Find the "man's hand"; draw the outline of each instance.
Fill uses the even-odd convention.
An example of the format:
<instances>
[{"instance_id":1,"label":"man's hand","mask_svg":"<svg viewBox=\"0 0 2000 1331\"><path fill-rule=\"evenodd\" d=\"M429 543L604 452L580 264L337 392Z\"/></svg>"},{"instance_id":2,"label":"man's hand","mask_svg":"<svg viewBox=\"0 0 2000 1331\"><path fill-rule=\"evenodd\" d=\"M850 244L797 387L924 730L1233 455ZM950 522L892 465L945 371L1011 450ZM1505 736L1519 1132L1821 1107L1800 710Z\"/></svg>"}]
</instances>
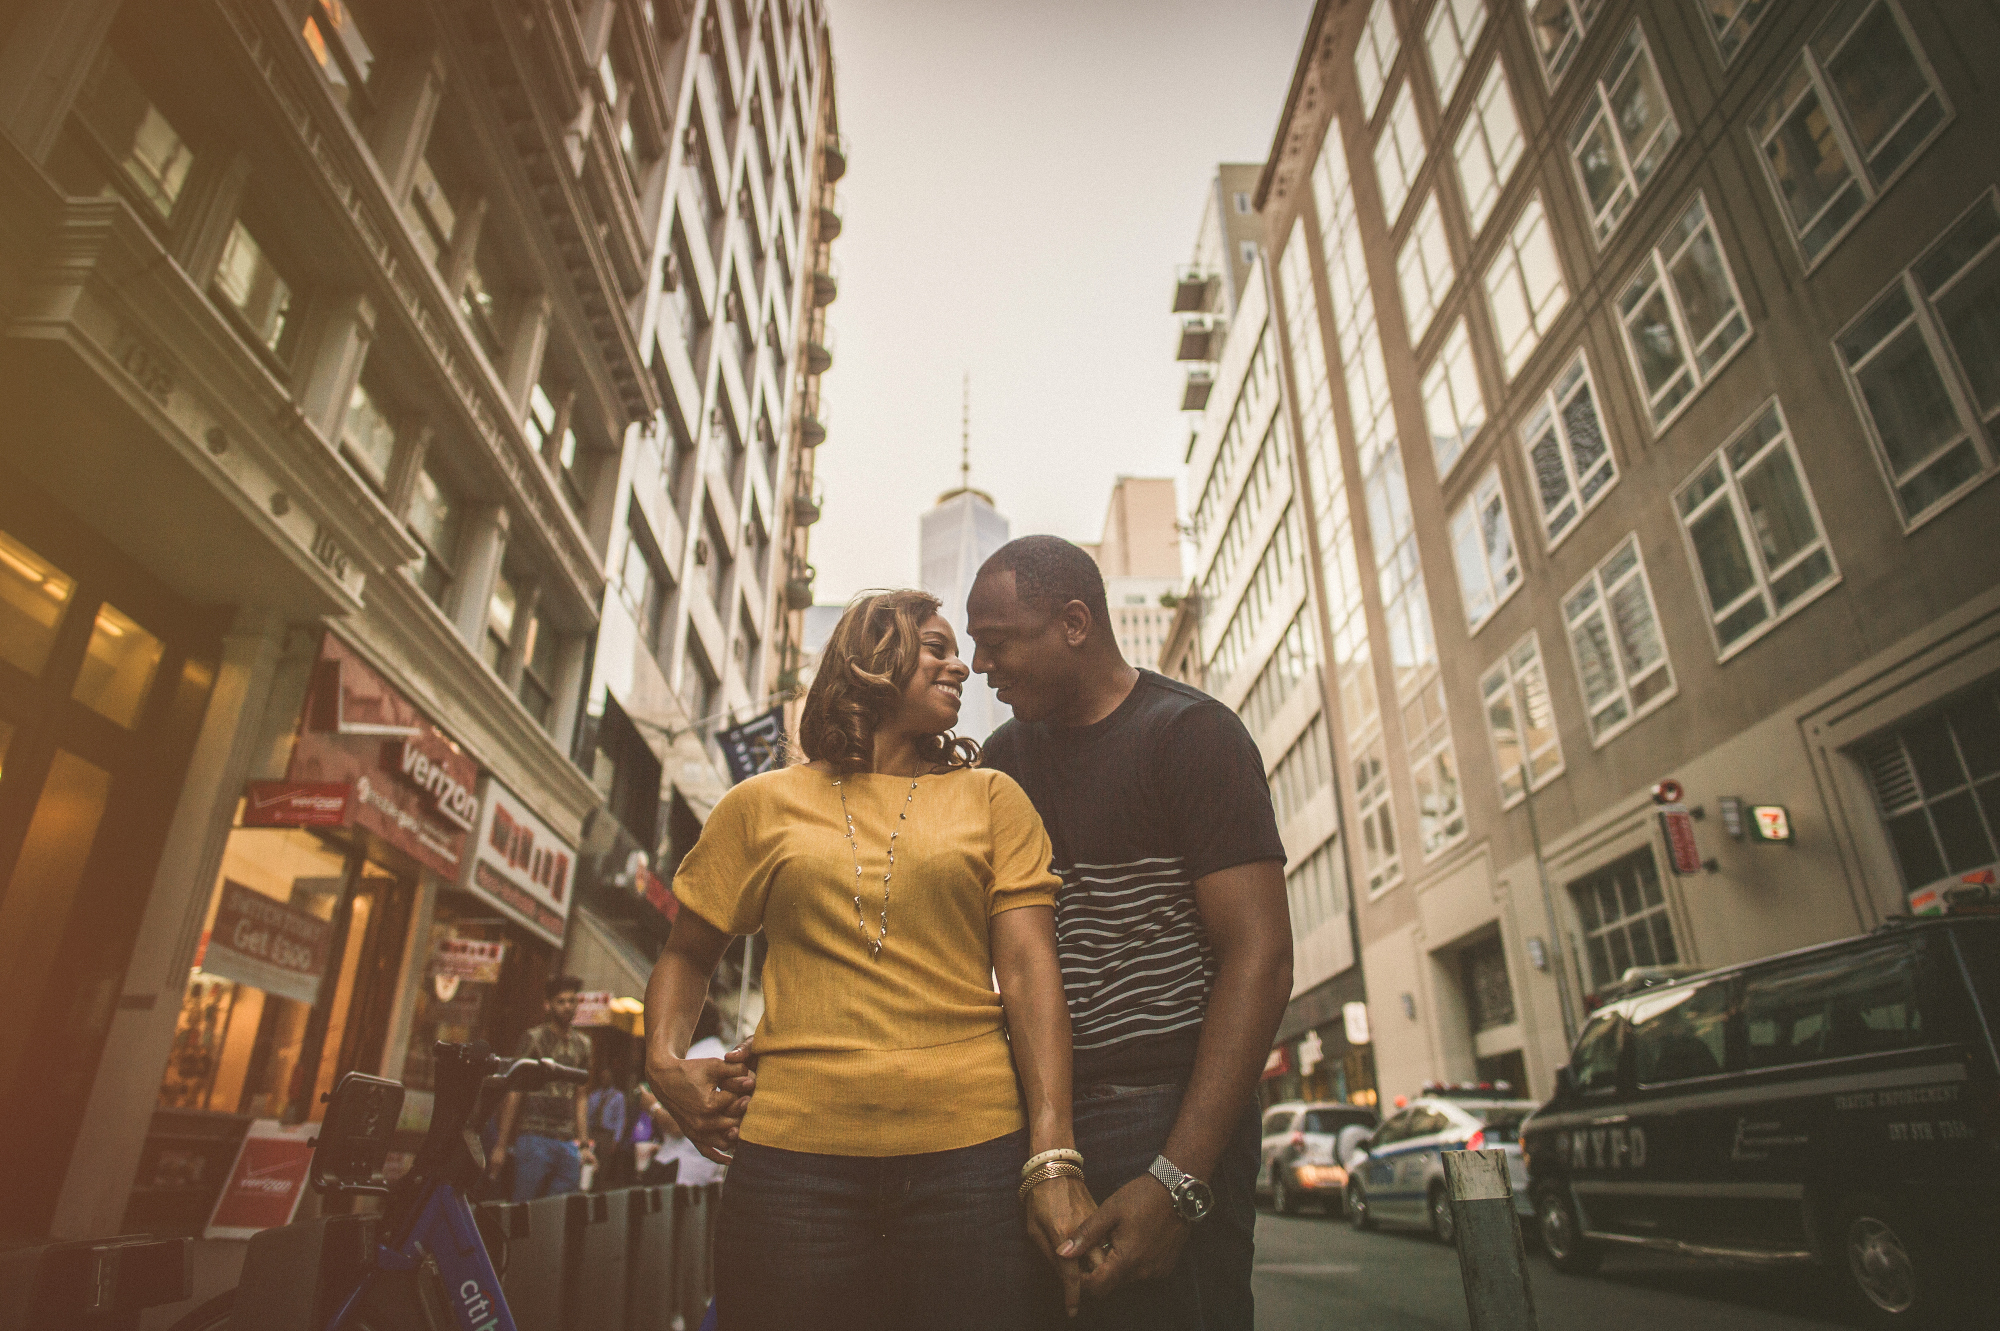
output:
<instances>
[{"instance_id":1,"label":"man's hand","mask_svg":"<svg viewBox=\"0 0 2000 1331\"><path fill-rule=\"evenodd\" d=\"M579 1163L585 1165L596 1166L597 1162L593 1143L589 1141L583 1141L578 1144Z\"/></svg>"},{"instance_id":2,"label":"man's hand","mask_svg":"<svg viewBox=\"0 0 2000 1331\"><path fill-rule=\"evenodd\" d=\"M649 1079L658 1099L684 1135L705 1157L728 1165L749 1097L729 1088L743 1079L740 1066L721 1059L682 1059L648 1063Z\"/></svg>"},{"instance_id":3,"label":"man's hand","mask_svg":"<svg viewBox=\"0 0 2000 1331\"><path fill-rule=\"evenodd\" d=\"M1026 1201L1026 1223L1029 1234L1036 1247L1056 1270L1062 1285L1067 1316L1076 1317L1079 1302L1080 1280L1079 1262L1075 1257L1059 1255L1056 1248L1095 1210L1095 1203L1081 1179L1066 1175L1046 1182L1030 1191Z\"/></svg>"},{"instance_id":4,"label":"man's hand","mask_svg":"<svg viewBox=\"0 0 2000 1331\"><path fill-rule=\"evenodd\" d=\"M1088 1260L1081 1281L1083 1294L1098 1298L1125 1283L1163 1278L1171 1272L1188 1240L1188 1225L1180 1219L1163 1184L1144 1173L1119 1188L1072 1235L1069 1241L1057 1250L1060 1257L1077 1258L1098 1254L1094 1267Z\"/></svg>"}]
</instances>

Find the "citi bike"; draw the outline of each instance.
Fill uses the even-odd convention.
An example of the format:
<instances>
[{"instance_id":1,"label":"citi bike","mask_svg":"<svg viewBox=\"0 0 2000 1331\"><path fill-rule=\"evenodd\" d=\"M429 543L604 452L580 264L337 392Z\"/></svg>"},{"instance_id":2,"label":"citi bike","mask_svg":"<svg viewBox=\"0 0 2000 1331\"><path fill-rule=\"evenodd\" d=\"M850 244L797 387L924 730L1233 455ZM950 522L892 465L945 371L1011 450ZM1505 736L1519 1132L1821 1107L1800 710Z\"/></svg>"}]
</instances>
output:
<instances>
[{"instance_id":1,"label":"citi bike","mask_svg":"<svg viewBox=\"0 0 2000 1331\"><path fill-rule=\"evenodd\" d=\"M435 1106L428 1132L408 1172L391 1183L381 1173L402 1108L403 1085L350 1071L327 1098L327 1112L315 1143L311 1185L323 1195L377 1195L385 1199L374 1229L377 1241L346 1289L321 1303L337 1310L311 1331L517 1331L468 1196L484 1175L485 1157L475 1130L501 1094L537 1091L555 1082L584 1083L588 1073L547 1059L502 1060L484 1044L438 1044L435 1048ZM171 1331L230 1331L240 1289L232 1289L205 1303L175 1324Z\"/></svg>"}]
</instances>

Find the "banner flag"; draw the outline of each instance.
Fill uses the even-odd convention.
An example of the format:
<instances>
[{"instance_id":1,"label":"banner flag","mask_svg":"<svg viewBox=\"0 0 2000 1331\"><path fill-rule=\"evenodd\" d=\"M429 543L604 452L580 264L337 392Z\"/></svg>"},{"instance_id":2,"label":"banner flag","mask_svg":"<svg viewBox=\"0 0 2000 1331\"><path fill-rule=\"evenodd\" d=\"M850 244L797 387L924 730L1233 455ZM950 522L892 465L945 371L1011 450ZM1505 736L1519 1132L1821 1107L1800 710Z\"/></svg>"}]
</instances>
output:
<instances>
[{"instance_id":1,"label":"banner flag","mask_svg":"<svg viewBox=\"0 0 2000 1331\"><path fill-rule=\"evenodd\" d=\"M733 784L751 776L774 769L782 764L785 741L783 706L779 704L768 711L746 722L718 731L716 738L727 762Z\"/></svg>"}]
</instances>

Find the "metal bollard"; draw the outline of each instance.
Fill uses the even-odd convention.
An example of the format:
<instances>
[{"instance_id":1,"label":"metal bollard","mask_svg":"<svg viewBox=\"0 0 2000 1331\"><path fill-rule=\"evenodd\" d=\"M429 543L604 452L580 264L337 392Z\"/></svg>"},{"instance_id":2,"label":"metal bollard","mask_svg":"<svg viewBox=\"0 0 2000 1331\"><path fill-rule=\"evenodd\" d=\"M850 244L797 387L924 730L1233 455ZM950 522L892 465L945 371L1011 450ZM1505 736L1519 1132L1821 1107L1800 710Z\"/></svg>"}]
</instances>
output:
<instances>
[{"instance_id":1,"label":"metal bollard","mask_svg":"<svg viewBox=\"0 0 2000 1331\"><path fill-rule=\"evenodd\" d=\"M1472 1331L1535 1331L1538 1325L1525 1269L1523 1241L1514 1208L1504 1150L1452 1151L1441 1153L1455 1229L1457 1249Z\"/></svg>"}]
</instances>

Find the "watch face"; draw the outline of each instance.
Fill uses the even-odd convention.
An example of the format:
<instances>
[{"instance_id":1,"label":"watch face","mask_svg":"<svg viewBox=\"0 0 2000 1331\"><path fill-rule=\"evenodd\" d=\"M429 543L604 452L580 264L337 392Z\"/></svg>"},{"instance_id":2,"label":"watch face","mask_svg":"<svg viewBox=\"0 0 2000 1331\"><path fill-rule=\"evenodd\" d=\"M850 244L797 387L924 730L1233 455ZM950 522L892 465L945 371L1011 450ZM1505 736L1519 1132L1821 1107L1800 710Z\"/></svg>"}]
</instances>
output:
<instances>
[{"instance_id":1,"label":"watch face","mask_svg":"<svg viewBox=\"0 0 2000 1331\"><path fill-rule=\"evenodd\" d=\"M1183 1218L1191 1223L1203 1219L1213 1208L1213 1195L1210 1186L1198 1179L1186 1177L1174 1191L1177 1209Z\"/></svg>"}]
</instances>

